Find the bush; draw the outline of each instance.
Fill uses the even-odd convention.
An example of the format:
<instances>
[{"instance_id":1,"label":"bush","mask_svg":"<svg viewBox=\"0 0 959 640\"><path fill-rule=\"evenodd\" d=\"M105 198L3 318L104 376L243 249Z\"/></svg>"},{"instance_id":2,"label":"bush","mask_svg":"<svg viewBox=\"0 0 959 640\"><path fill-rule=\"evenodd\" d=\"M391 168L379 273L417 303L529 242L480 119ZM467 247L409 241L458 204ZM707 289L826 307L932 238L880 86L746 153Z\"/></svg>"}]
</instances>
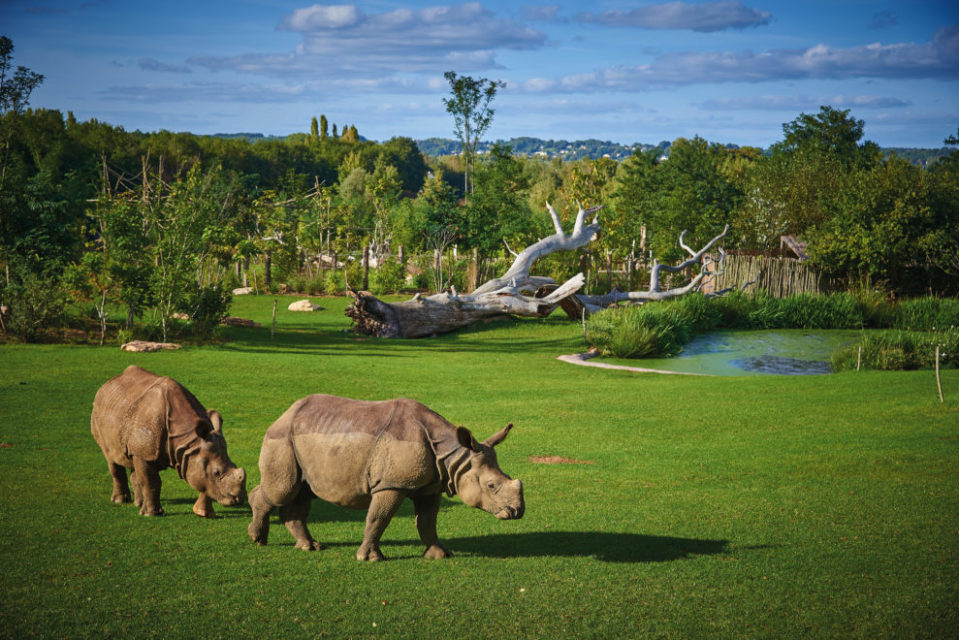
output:
<instances>
[{"instance_id":1,"label":"bush","mask_svg":"<svg viewBox=\"0 0 959 640\"><path fill-rule=\"evenodd\" d=\"M341 272L336 270L330 270L326 272L323 283L323 291L326 295L333 296L341 294L345 291L345 285L343 276Z\"/></svg>"},{"instance_id":2,"label":"bush","mask_svg":"<svg viewBox=\"0 0 959 640\"><path fill-rule=\"evenodd\" d=\"M212 336L215 328L228 314L232 299L232 294L230 290L223 288L218 282L202 287L198 287L188 294L184 311L190 315L192 322L192 332L195 337L202 338L208 338Z\"/></svg>"},{"instance_id":3,"label":"bush","mask_svg":"<svg viewBox=\"0 0 959 640\"><path fill-rule=\"evenodd\" d=\"M606 355L622 358L667 357L677 355L692 334L692 314L685 312L681 305L674 303L648 304L607 309L591 316L587 324L587 341Z\"/></svg>"},{"instance_id":4,"label":"bush","mask_svg":"<svg viewBox=\"0 0 959 640\"><path fill-rule=\"evenodd\" d=\"M0 292L0 298L9 309L4 321L7 331L24 342L33 342L38 338L42 331L61 327L69 300L58 278L49 274L41 275L29 272L15 273L12 274L11 283Z\"/></svg>"},{"instance_id":5,"label":"bush","mask_svg":"<svg viewBox=\"0 0 959 640\"><path fill-rule=\"evenodd\" d=\"M940 349L940 368L959 368L959 329L951 329L943 332L923 332L896 330L892 331L871 332L864 334L859 344L841 349L832 355L833 371L851 370L856 368L861 346L861 364L863 368L886 370L909 370L934 367L936 347Z\"/></svg>"},{"instance_id":6,"label":"bush","mask_svg":"<svg viewBox=\"0 0 959 640\"><path fill-rule=\"evenodd\" d=\"M959 300L952 298L946 299L927 297L903 301L896 306L895 328L918 331L930 331L943 330L953 327L959 327Z\"/></svg>"},{"instance_id":7,"label":"bush","mask_svg":"<svg viewBox=\"0 0 959 640\"><path fill-rule=\"evenodd\" d=\"M397 292L405 286L405 268L401 264L394 260L388 260L370 273L370 289L373 294L378 295Z\"/></svg>"}]
</instances>

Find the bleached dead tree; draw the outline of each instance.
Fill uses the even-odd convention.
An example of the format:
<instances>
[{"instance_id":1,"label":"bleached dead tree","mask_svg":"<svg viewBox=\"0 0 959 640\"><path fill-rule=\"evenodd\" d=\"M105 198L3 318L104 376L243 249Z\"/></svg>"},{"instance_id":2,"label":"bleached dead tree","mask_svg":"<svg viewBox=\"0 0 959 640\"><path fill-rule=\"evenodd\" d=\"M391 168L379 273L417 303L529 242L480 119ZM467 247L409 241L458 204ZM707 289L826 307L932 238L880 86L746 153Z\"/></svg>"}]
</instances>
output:
<instances>
[{"instance_id":1,"label":"bleached dead tree","mask_svg":"<svg viewBox=\"0 0 959 640\"><path fill-rule=\"evenodd\" d=\"M677 265L662 264L654 261L650 274L649 289L641 291L620 292L614 288L611 292L601 295L577 295L576 299L581 303L587 313L593 313L621 302L638 302L659 301L684 295L700 290L704 280L711 271L715 273L717 269L708 269L713 265L720 269L725 252L719 247L720 258L716 260L707 257L707 252L727 235L730 225L726 225L721 233L715 236L699 250L693 250L684 241L686 230L679 235L679 245L691 256ZM694 265L704 266L699 273L683 286L671 289L663 290L660 282L662 272L681 273Z\"/></svg>"},{"instance_id":2,"label":"bleached dead tree","mask_svg":"<svg viewBox=\"0 0 959 640\"><path fill-rule=\"evenodd\" d=\"M485 319L509 315L533 317L549 315L559 303L580 289L584 281L583 273L578 274L543 297L535 297L536 292L544 285L557 285L553 279L530 275L530 270L537 259L558 251L576 250L588 244L600 230L597 217L590 223L586 222L587 215L596 213L601 207L586 209L579 207L572 234L565 233L555 210L547 202L547 207L552 218L555 233L531 245L515 256L514 262L504 275L485 283L469 294L458 294L455 289L429 296L416 295L412 300L396 303L386 303L367 292L350 289L349 294L355 299L345 314L353 319L355 332L384 337L423 337L457 330Z\"/></svg>"},{"instance_id":3,"label":"bleached dead tree","mask_svg":"<svg viewBox=\"0 0 959 640\"><path fill-rule=\"evenodd\" d=\"M355 332L384 337L423 337L457 330L485 319L507 315L541 317L549 315L558 305L562 305L567 314L576 319L622 302L640 303L677 297L699 291L713 264L721 268L724 252L718 247L719 261L708 258L706 253L726 237L728 226L699 250L694 250L685 243L686 230L679 236L679 244L690 256L677 266L653 262L648 290L624 292L614 290L608 294L591 296L576 293L585 283L582 272L559 286L552 278L531 275L531 268L538 259L555 252L580 249L593 240L601 229L597 215L587 224L587 216L596 213L601 207L586 209L579 207L572 234L565 233L555 209L547 203L555 233L529 246L515 256L514 262L504 275L486 282L470 294L460 295L454 290L424 297L418 294L411 300L398 303L385 303L368 292L349 289L349 294L355 299L345 314L353 319ZM704 266L697 275L681 287L663 290L660 281L663 273L681 273L694 265Z\"/></svg>"}]
</instances>

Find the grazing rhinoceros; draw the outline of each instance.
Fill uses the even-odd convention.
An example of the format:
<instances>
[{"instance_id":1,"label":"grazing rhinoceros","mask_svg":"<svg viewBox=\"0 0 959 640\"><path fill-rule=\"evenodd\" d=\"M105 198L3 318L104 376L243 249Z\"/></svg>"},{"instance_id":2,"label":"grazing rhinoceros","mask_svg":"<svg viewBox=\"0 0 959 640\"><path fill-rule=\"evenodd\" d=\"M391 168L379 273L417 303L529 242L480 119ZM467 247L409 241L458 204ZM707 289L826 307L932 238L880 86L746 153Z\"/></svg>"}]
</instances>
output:
<instances>
[{"instance_id":1,"label":"grazing rhinoceros","mask_svg":"<svg viewBox=\"0 0 959 640\"><path fill-rule=\"evenodd\" d=\"M161 485L159 471L171 466L200 494L192 510L201 517L214 517L212 499L229 506L242 504L246 495L246 473L230 460L222 431L222 418L217 411L207 411L189 391L171 378L159 376L136 366L129 366L122 374L106 382L95 395L91 420L91 430L107 461L114 484L111 500L118 503L131 501L125 469L132 469L130 477L135 502L144 516L163 515L159 500Z\"/></svg>"},{"instance_id":2,"label":"grazing rhinoceros","mask_svg":"<svg viewBox=\"0 0 959 640\"><path fill-rule=\"evenodd\" d=\"M296 540L295 547L309 551L322 548L307 530L306 521L314 496L346 508L368 509L363 542L357 552L357 560L383 560L379 545L381 535L404 499L410 497L414 503L416 524L428 558L443 558L453 555L437 539L436 519L443 490L450 496L459 493L465 503L492 513L501 519L521 519L525 508L521 481L511 479L499 469L493 447L503 441L513 424L509 425L483 443L477 442L467 428L454 426L424 405L409 399L369 402L318 394L296 401L266 432L259 459L261 483L249 493L254 516L247 532L257 544L267 544L271 508L279 507L280 518Z\"/></svg>"}]
</instances>

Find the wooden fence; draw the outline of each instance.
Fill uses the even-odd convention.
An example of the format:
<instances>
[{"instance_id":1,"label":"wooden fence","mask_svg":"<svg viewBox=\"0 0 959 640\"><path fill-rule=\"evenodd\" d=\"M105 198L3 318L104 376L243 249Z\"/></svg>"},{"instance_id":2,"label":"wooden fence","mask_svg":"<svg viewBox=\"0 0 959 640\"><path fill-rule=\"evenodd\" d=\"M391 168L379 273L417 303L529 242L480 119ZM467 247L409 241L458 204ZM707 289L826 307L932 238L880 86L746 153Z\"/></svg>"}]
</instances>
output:
<instances>
[{"instance_id":1,"label":"wooden fence","mask_svg":"<svg viewBox=\"0 0 959 640\"><path fill-rule=\"evenodd\" d=\"M745 283L755 279L755 283L748 287L747 291L754 292L763 289L771 296L779 298L801 293L819 294L830 291L830 284L827 278L816 268L803 261L789 258L728 254L725 258L723 271L715 276L712 285L712 290L720 290L730 287L740 287Z\"/></svg>"}]
</instances>

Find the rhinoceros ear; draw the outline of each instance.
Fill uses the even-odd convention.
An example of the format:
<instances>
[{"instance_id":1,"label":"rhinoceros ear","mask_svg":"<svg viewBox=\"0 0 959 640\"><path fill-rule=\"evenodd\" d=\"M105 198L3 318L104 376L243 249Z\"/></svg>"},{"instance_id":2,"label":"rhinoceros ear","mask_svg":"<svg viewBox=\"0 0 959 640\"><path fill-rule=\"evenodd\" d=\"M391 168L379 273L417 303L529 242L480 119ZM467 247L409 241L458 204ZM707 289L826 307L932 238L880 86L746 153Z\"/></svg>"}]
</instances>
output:
<instances>
[{"instance_id":1,"label":"rhinoceros ear","mask_svg":"<svg viewBox=\"0 0 959 640\"><path fill-rule=\"evenodd\" d=\"M461 426L456 428L456 436L459 443L463 446L475 452L479 450L479 445L471 433L467 428Z\"/></svg>"},{"instance_id":2,"label":"rhinoceros ear","mask_svg":"<svg viewBox=\"0 0 959 640\"><path fill-rule=\"evenodd\" d=\"M207 420L199 419L195 427L195 433L199 438L204 439L214 430L213 425Z\"/></svg>"},{"instance_id":3,"label":"rhinoceros ear","mask_svg":"<svg viewBox=\"0 0 959 640\"><path fill-rule=\"evenodd\" d=\"M222 416L218 411L214 410L208 410L208 416L214 432L222 432Z\"/></svg>"},{"instance_id":4,"label":"rhinoceros ear","mask_svg":"<svg viewBox=\"0 0 959 640\"><path fill-rule=\"evenodd\" d=\"M489 438L482 444L492 447L494 447L502 442L506 437L509 432L513 427L513 423L509 423L506 427Z\"/></svg>"}]
</instances>

